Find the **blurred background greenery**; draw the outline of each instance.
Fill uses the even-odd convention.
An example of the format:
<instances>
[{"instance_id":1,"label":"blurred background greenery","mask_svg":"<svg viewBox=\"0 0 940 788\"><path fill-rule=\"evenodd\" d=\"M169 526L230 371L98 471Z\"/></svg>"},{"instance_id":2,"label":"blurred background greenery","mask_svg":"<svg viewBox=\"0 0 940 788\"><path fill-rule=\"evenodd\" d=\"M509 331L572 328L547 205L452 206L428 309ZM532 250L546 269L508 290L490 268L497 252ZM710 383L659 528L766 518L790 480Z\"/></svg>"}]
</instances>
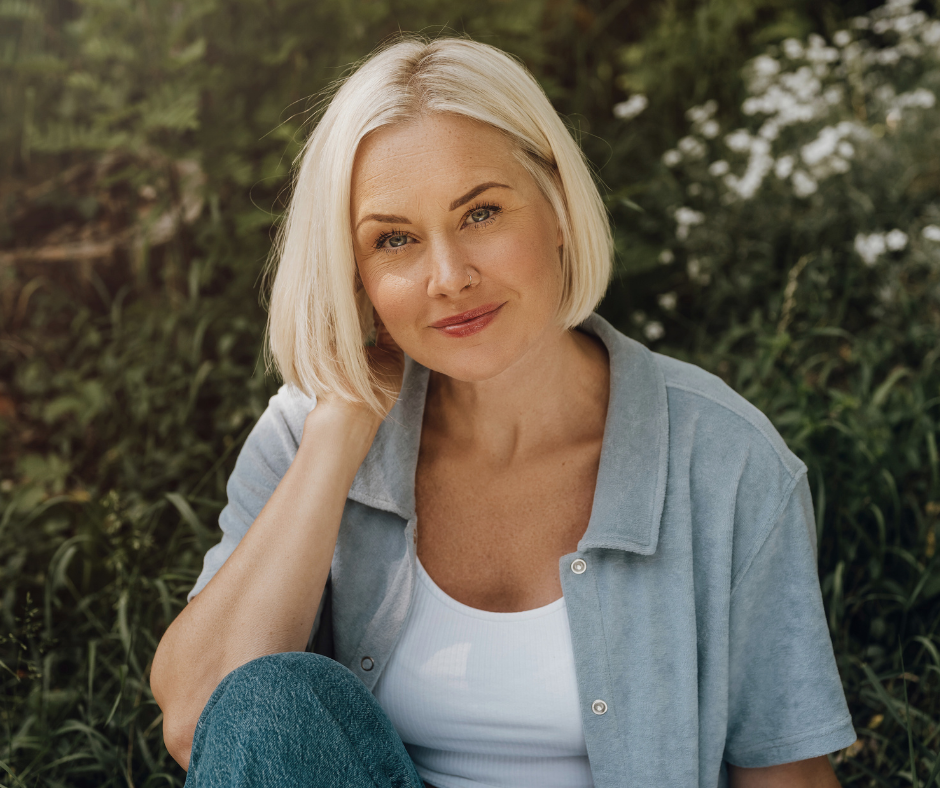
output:
<instances>
[{"instance_id":1,"label":"blurred background greenery","mask_svg":"<svg viewBox=\"0 0 940 788\"><path fill-rule=\"evenodd\" d=\"M936 547L940 492L937 434L940 400L940 110L940 8L933 2L845 0L482 0L470 6L448 0L0 0L0 786L182 785L184 775L162 747L161 716L147 685L150 660L160 636L182 605L217 530L225 482L241 444L277 384L258 363L264 319L257 283L317 94L381 41L400 30L467 34L515 53L533 71L593 162L617 232L617 276L600 312L657 351L692 361L716 373L767 413L810 470L818 521L820 574L831 634L860 741L832 758L843 785L940 786L940 562Z\"/></svg>"}]
</instances>

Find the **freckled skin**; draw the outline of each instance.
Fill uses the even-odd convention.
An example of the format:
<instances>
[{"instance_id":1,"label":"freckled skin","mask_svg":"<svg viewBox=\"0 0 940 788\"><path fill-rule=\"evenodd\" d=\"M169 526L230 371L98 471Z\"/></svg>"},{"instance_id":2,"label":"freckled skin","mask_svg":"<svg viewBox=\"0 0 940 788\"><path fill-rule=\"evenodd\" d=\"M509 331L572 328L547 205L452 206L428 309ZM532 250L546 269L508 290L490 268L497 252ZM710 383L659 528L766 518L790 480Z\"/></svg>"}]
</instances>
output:
<instances>
[{"instance_id":1,"label":"freckled skin","mask_svg":"<svg viewBox=\"0 0 940 788\"><path fill-rule=\"evenodd\" d=\"M390 335L407 354L424 365L458 380L486 380L507 368L548 335L557 335L553 320L561 292L559 256L560 235L551 207L501 134L488 126L452 116L433 116L411 124L381 130L363 142L358 153L352 181L352 225L371 212L410 218L411 225L365 221L355 232L356 255L362 281ZM493 302L505 304L498 319L484 333L456 342L428 325L433 321ZM465 223L468 209L480 203L496 203L502 210L479 226ZM477 185L492 181L511 187L490 189L464 206L450 212L449 203ZM398 249L373 249L377 236L391 230L408 232L408 244ZM468 272L473 276L473 287L468 287Z\"/></svg>"}]
</instances>

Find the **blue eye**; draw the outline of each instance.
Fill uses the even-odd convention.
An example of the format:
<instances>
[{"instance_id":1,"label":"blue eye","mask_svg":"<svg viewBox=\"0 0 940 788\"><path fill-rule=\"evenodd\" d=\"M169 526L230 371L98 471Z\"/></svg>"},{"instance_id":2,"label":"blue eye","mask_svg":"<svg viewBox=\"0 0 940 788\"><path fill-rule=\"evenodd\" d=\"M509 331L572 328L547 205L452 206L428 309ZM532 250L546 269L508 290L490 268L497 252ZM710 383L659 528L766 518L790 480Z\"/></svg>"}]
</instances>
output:
<instances>
[{"instance_id":1,"label":"blue eye","mask_svg":"<svg viewBox=\"0 0 940 788\"><path fill-rule=\"evenodd\" d=\"M374 244L374 249L389 251L393 250L397 251L408 245L411 238L408 234L395 231L382 234L378 237Z\"/></svg>"},{"instance_id":2,"label":"blue eye","mask_svg":"<svg viewBox=\"0 0 940 788\"><path fill-rule=\"evenodd\" d=\"M471 226L489 224L494 217L502 211L501 206L494 204L477 204L471 208L469 212L466 214L465 225Z\"/></svg>"}]
</instances>

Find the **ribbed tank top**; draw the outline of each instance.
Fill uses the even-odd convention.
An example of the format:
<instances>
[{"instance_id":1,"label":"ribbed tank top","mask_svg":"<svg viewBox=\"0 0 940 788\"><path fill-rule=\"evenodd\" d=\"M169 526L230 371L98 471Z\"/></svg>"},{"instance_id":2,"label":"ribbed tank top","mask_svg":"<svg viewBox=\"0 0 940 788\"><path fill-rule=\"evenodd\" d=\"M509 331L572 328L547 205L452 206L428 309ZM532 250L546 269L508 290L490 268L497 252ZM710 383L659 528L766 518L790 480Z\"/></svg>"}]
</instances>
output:
<instances>
[{"instance_id":1,"label":"ribbed tank top","mask_svg":"<svg viewBox=\"0 0 940 788\"><path fill-rule=\"evenodd\" d=\"M593 784L586 751L567 614L564 597L542 607L515 613L497 613L471 608L451 598L437 586L418 561L415 598L398 643L373 692L400 735L422 779L437 788L591 788Z\"/></svg>"}]
</instances>

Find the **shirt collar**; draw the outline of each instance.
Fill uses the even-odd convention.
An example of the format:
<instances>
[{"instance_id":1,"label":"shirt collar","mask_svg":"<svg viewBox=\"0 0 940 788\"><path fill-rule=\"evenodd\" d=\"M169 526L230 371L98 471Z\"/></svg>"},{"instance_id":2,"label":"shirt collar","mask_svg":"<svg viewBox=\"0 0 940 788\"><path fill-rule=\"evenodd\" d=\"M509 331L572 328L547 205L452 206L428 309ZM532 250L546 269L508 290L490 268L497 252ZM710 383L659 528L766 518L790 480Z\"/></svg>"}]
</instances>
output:
<instances>
[{"instance_id":1,"label":"shirt collar","mask_svg":"<svg viewBox=\"0 0 940 788\"><path fill-rule=\"evenodd\" d=\"M625 550L647 555L655 553L664 503L668 462L668 414L665 381L651 350L622 334L597 314L593 314L579 327L603 341L609 354L611 388L592 512L587 529L577 549L604 548ZM389 510L408 520L415 516L414 483L429 370L406 356L403 386L398 401L380 427L353 483L348 497L366 505Z\"/></svg>"}]
</instances>

